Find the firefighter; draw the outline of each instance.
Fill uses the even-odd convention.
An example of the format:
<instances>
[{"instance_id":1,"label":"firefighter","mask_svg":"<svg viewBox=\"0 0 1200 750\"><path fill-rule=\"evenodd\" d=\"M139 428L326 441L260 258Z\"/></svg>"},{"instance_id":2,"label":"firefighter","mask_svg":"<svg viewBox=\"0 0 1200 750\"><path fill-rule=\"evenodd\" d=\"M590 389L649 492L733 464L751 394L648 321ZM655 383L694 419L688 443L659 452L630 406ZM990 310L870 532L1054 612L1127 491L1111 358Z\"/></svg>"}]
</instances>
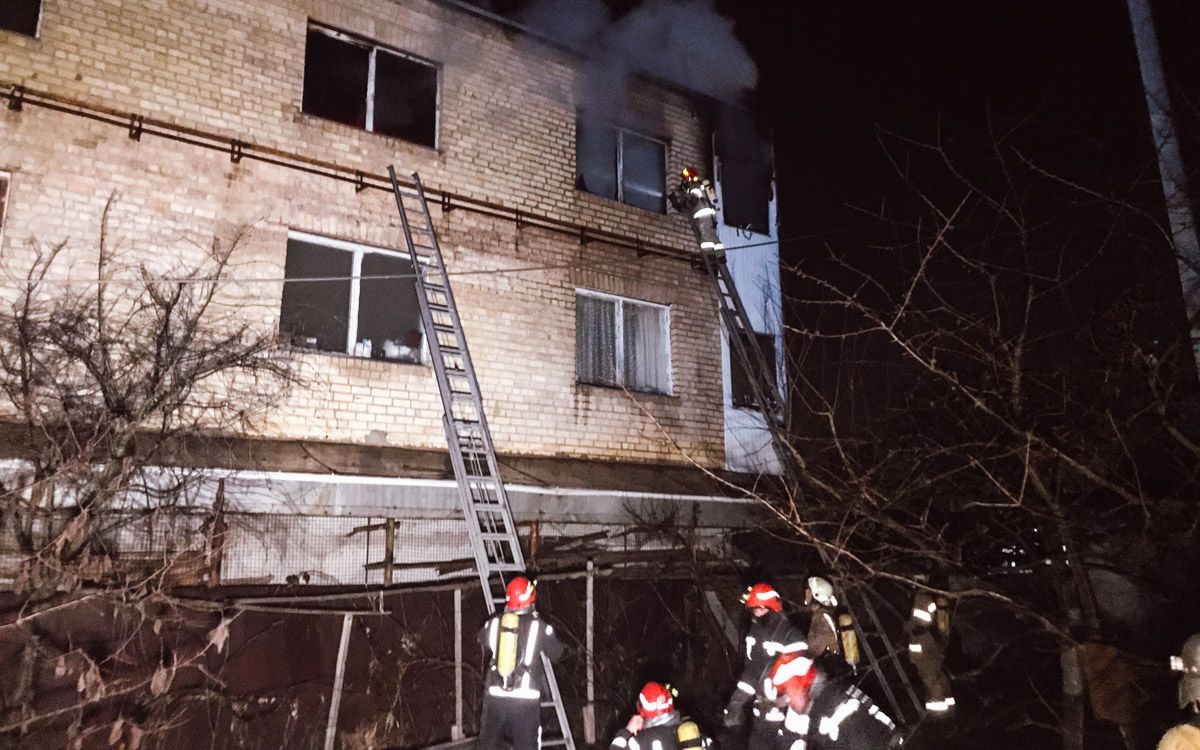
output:
<instances>
[{"instance_id":1,"label":"firefighter","mask_svg":"<svg viewBox=\"0 0 1200 750\"><path fill-rule=\"evenodd\" d=\"M779 654L805 651L807 646L801 633L782 612L782 601L777 591L768 584L758 583L748 588L741 599L753 617L746 636L743 667L736 687L724 712L725 728L732 733L739 733L745 720L746 706L753 700L749 747L756 748L769 744L777 734L784 717L784 712L766 697L765 686L771 668Z\"/></svg>"},{"instance_id":2,"label":"firefighter","mask_svg":"<svg viewBox=\"0 0 1200 750\"><path fill-rule=\"evenodd\" d=\"M610 744L610 750L700 750L708 747L709 742L701 733L697 724L689 719L680 715L675 709L673 699L676 692L668 686L655 682L648 682L639 693L637 711Z\"/></svg>"},{"instance_id":3,"label":"firefighter","mask_svg":"<svg viewBox=\"0 0 1200 750\"><path fill-rule=\"evenodd\" d=\"M723 251L724 247L719 241L717 224L716 195L709 181L702 179L698 172L691 168L686 168L680 173L680 185L668 196L672 206L679 212L690 218L699 241L701 250L717 252Z\"/></svg>"},{"instance_id":4,"label":"firefighter","mask_svg":"<svg viewBox=\"0 0 1200 750\"><path fill-rule=\"evenodd\" d=\"M1180 655L1171 657L1171 668L1182 673L1178 689L1178 699L1179 707L1190 712L1189 719L1173 727L1164 734L1158 745L1158 750L1200 750L1200 632L1187 639L1182 647Z\"/></svg>"},{"instance_id":5,"label":"firefighter","mask_svg":"<svg viewBox=\"0 0 1200 750\"><path fill-rule=\"evenodd\" d=\"M948 678L943 668L945 645L949 630L949 612L944 599L936 598L928 592L918 591L914 596L911 615L906 627L909 635L908 656L910 662L916 670L924 688L926 709L935 714L943 714L954 707L955 701Z\"/></svg>"},{"instance_id":6,"label":"firefighter","mask_svg":"<svg viewBox=\"0 0 1200 750\"><path fill-rule=\"evenodd\" d=\"M540 706L544 677L541 658L544 654L552 663L562 655L563 647L552 626L540 620L534 606L536 595L535 584L525 577L515 577L506 586L506 609L490 617L480 633L479 640L490 657L485 679L479 738L476 747L483 749L509 747L510 740L512 750L538 750L541 741Z\"/></svg>"},{"instance_id":7,"label":"firefighter","mask_svg":"<svg viewBox=\"0 0 1200 750\"><path fill-rule=\"evenodd\" d=\"M807 640L809 654L815 658L827 652L838 654L842 652L836 615L836 610L838 603L831 584L827 579L818 576L808 577L805 593L805 604L811 612L812 618L808 629Z\"/></svg>"},{"instance_id":8,"label":"firefighter","mask_svg":"<svg viewBox=\"0 0 1200 750\"><path fill-rule=\"evenodd\" d=\"M859 657L857 636L852 615L847 612L838 612L839 603L829 580L820 576L813 576L806 579L805 604L810 611L811 618L806 639L810 656L819 661L825 670L840 675L854 670L857 666Z\"/></svg>"},{"instance_id":9,"label":"firefighter","mask_svg":"<svg viewBox=\"0 0 1200 750\"><path fill-rule=\"evenodd\" d=\"M786 710L785 718L772 747L782 750L836 750L843 747L849 750L886 750L899 744L900 738L893 721L856 687L842 685L829 678L810 657L799 653L785 653L778 658L772 668L768 684L776 702Z\"/></svg>"}]
</instances>

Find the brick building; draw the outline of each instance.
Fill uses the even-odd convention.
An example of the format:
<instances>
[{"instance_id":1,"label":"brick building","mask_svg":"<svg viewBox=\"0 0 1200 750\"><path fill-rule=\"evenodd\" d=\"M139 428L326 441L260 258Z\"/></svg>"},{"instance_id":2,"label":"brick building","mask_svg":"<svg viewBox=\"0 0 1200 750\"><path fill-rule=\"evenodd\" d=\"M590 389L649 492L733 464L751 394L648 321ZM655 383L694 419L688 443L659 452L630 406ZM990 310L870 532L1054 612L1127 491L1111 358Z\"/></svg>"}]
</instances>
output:
<instances>
[{"instance_id":1,"label":"brick building","mask_svg":"<svg viewBox=\"0 0 1200 750\"><path fill-rule=\"evenodd\" d=\"M34 247L63 243L71 258L94 256L103 205L115 195L108 231L127 261L198 260L212 243L240 235L230 293L248 318L280 330L307 382L211 467L236 470L230 508L312 515L451 520L457 511L444 457L440 402L423 350L415 296L404 279L360 280L351 277L409 273L394 203L377 178L388 164L419 174L440 207L434 214L482 385L491 426L507 471L518 521L581 525L626 523L629 507L680 507L701 526L738 525L745 515L701 470L771 470L760 418L737 393L708 280L689 263L690 232L683 218L666 210L667 180L686 164L713 164L711 102L648 78L635 79L618 107L596 116L580 101L582 58L516 25L455 2L209 2L120 4L19 0L0 15L0 84L9 99L2 116L3 254L18 273ZM777 262L772 201L765 189L725 238L727 246L756 245L730 257L764 342L782 363ZM359 571L333 576L354 583Z\"/></svg>"},{"instance_id":2,"label":"brick building","mask_svg":"<svg viewBox=\"0 0 1200 750\"><path fill-rule=\"evenodd\" d=\"M440 425L442 410L424 343L395 203L382 177L387 165L419 175L427 188L517 520L542 571L571 571L591 557L600 569L689 557L696 547L720 561L728 550L729 531L752 524L751 505L718 480L775 471L766 433L722 340L712 283L693 263L694 240L685 218L668 212L665 194L681 167L706 164L721 178L723 238L755 327L784 387L778 260L769 159L747 166L737 124L713 140L718 105L704 96L644 75L600 104L585 95L586 58L530 30L455 0L142 0L5 0L0 12L0 253L9 301L40 252L62 247L57 282L67 289L94 283L100 232L125 266L165 275L204 262L213 248L234 246L221 303L260 330L278 333L303 382L249 429L191 445L181 455L205 477L181 517L133 513L109 532L118 551L212 556L213 528L222 528L215 571L183 566L166 580L237 587L449 582L474 596L467 542ZM316 737L326 716L346 747L375 747L361 733L417 745L464 731L463 655L456 651L457 713L435 698L456 684L445 670L376 673L373 652L409 648L414 632L431 655L454 649L438 621L452 601L442 593L401 590L388 602L415 601L428 616L394 614L354 633L340 718L326 704L332 678L331 619L247 614L238 621L221 674L228 694L259 696L263 719L181 715L164 738L203 737L224 721L271 746L286 732ZM379 681L436 720L406 724L368 687ZM635 624L687 592L660 593L596 643L621 643ZM576 582L565 581L557 601L561 619L582 619ZM11 583L16 555L7 530L0 544L0 577ZM639 638L647 653L674 648L666 631ZM311 649L313 657L280 667L279 649ZM37 701L18 691L0 697L3 712ZM3 451L9 471L21 472L21 449L14 442ZM56 671L68 695L83 681L71 668ZM457 627L481 617L481 602L470 599ZM583 702L582 687L569 679L563 689L573 707ZM67 611L59 631L87 629ZM220 487L225 502L219 519L211 501ZM110 738L142 721L125 717Z\"/></svg>"}]
</instances>

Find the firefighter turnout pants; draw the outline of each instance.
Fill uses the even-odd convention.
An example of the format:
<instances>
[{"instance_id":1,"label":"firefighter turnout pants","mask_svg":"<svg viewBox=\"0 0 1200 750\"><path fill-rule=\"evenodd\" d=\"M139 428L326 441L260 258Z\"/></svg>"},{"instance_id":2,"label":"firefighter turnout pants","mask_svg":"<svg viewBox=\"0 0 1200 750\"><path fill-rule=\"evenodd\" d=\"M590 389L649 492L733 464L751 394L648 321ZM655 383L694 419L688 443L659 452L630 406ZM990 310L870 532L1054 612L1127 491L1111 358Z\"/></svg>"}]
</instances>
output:
<instances>
[{"instance_id":1,"label":"firefighter turnout pants","mask_svg":"<svg viewBox=\"0 0 1200 750\"><path fill-rule=\"evenodd\" d=\"M510 740L512 750L537 750L540 746L540 701L536 698L532 699L498 696L485 692L483 703L479 736L475 747L479 750L490 750L509 747Z\"/></svg>"}]
</instances>

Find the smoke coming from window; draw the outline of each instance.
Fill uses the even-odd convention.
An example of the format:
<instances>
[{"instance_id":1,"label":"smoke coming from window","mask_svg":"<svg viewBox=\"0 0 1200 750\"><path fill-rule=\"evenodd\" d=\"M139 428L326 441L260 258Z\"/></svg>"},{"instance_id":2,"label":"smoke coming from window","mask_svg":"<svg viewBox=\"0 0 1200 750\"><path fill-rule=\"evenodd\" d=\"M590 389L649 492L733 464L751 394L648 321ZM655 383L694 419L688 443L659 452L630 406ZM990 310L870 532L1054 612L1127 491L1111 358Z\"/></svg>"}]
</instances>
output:
<instances>
[{"instance_id":1,"label":"smoke coming from window","mask_svg":"<svg viewBox=\"0 0 1200 750\"><path fill-rule=\"evenodd\" d=\"M580 94L584 108L597 113L622 111L629 77L635 74L646 74L722 101L736 102L757 83L757 68L747 51L734 35L732 21L718 14L711 0L648 0L618 18L613 18L603 0L534 0L522 13L520 22L585 55L588 61Z\"/></svg>"}]
</instances>

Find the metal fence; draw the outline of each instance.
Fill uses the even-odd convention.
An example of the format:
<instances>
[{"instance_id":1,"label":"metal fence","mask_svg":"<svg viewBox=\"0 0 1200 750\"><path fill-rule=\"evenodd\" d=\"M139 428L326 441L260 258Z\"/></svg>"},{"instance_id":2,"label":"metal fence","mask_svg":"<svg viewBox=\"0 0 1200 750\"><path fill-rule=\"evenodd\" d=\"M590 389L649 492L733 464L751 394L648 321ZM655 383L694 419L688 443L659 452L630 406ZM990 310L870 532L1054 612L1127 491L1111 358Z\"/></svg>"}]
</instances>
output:
<instances>
[{"instance_id":1,"label":"metal fence","mask_svg":"<svg viewBox=\"0 0 1200 750\"><path fill-rule=\"evenodd\" d=\"M172 585L276 585L280 584L345 585L428 582L457 577L473 569L466 523L461 519L426 519L235 512L162 508L158 509L109 511L89 537L88 553L80 567L84 576L95 581L161 575ZM657 550L670 550L680 546L678 537L635 527L574 523L534 523L521 530L533 557L602 554L633 557ZM0 585L14 583L25 560L49 549L73 516L66 510L47 510L19 525L14 517L7 517L0 532Z\"/></svg>"}]
</instances>

